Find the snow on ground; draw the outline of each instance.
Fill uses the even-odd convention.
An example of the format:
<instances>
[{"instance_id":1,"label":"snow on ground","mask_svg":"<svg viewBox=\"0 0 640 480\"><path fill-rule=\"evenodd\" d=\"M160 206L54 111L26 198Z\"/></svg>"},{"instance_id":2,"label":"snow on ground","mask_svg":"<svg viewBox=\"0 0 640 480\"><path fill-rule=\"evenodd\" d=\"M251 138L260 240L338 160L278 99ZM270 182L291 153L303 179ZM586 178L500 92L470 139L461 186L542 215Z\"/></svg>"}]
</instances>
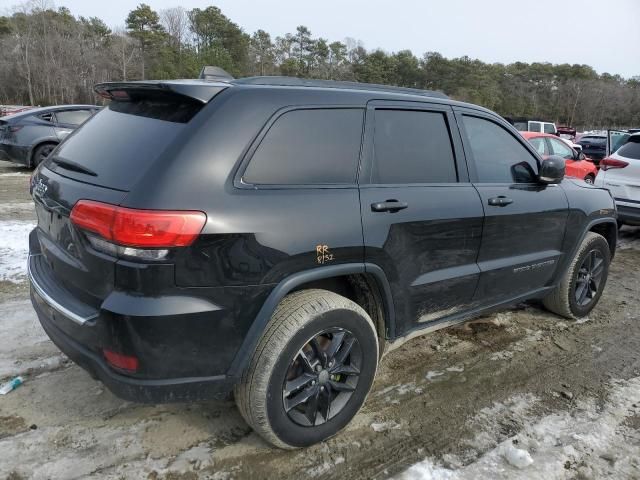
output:
<instances>
[{"instance_id":1,"label":"snow on ground","mask_svg":"<svg viewBox=\"0 0 640 480\"><path fill-rule=\"evenodd\" d=\"M16 171L17 172L1 173L0 172L0 176L5 177L18 176L22 176L26 177L30 175L30 172L26 172Z\"/></svg>"},{"instance_id":2,"label":"snow on ground","mask_svg":"<svg viewBox=\"0 0 640 480\"><path fill-rule=\"evenodd\" d=\"M64 363L66 359L50 341L38 322L29 300L0 303L0 329L1 333L0 350L0 379L5 379L17 376L57 369Z\"/></svg>"},{"instance_id":3,"label":"snow on ground","mask_svg":"<svg viewBox=\"0 0 640 480\"><path fill-rule=\"evenodd\" d=\"M0 281L20 282L24 280L26 275L26 268L28 253L28 237L29 233L34 227L33 222L9 221L0 221Z\"/></svg>"},{"instance_id":4,"label":"snow on ground","mask_svg":"<svg viewBox=\"0 0 640 480\"><path fill-rule=\"evenodd\" d=\"M471 443L487 444L493 440L496 445L477 458L467 462L453 456L447 456L446 462L438 462L428 459L414 465L397 478L404 480L523 479L542 478L546 480L576 478L640 478L640 433L626 422L636 421L640 416L640 376L626 381L612 381L607 401L601 406L595 399L580 400L571 411L555 413L537 419L527 415L538 400L531 396L514 398L511 404L498 404L492 409L481 411L475 420L480 425L485 424L489 428L492 415L509 410L517 423L524 420L523 429L513 437L500 441L498 430L480 433Z\"/></svg>"}]
</instances>

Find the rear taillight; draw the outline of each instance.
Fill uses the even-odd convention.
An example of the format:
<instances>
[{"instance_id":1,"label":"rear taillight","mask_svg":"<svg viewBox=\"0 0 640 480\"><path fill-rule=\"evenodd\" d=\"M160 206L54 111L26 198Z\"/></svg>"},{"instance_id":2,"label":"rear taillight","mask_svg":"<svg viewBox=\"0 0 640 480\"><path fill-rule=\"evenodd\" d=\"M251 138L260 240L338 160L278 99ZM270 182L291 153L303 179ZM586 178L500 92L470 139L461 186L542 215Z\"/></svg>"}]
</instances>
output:
<instances>
[{"instance_id":1,"label":"rear taillight","mask_svg":"<svg viewBox=\"0 0 640 480\"><path fill-rule=\"evenodd\" d=\"M599 165L601 169L606 170L604 171L611 169L624 168L629 165L629 162L623 160L611 158L605 158L601 160Z\"/></svg>"},{"instance_id":2,"label":"rear taillight","mask_svg":"<svg viewBox=\"0 0 640 480\"><path fill-rule=\"evenodd\" d=\"M103 239L119 246L130 247L125 250L136 251L135 247L146 248L163 248L182 247L191 245L199 235L206 222L206 214L199 211L140 210L127 208L90 200L80 200L74 206L71 213L71 221L78 227L98 235Z\"/></svg>"},{"instance_id":3,"label":"rear taillight","mask_svg":"<svg viewBox=\"0 0 640 480\"><path fill-rule=\"evenodd\" d=\"M25 126L21 125L14 125L8 127L8 132L11 133L15 133L22 129Z\"/></svg>"}]
</instances>

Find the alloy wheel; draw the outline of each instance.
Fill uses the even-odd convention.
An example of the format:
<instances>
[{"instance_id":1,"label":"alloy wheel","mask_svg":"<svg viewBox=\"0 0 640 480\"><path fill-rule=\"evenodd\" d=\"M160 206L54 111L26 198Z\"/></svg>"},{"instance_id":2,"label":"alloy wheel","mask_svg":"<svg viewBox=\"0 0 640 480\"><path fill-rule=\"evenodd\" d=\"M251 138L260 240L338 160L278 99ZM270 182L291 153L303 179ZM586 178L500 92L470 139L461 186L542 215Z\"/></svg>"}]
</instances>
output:
<instances>
[{"instance_id":1,"label":"alloy wheel","mask_svg":"<svg viewBox=\"0 0 640 480\"><path fill-rule=\"evenodd\" d=\"M348 329L332 328L323 331L312 338L300 349L289 366L283 387L283 403L285 411L290 419L299 425L311 427L325 423L338 414L348 402L357 386L362 365L362 351L356 337Z\"/></svg>"},{"instance_id":2,"label":"alloy wheel","mask_svg":"<svg viewBox=\"0 0 640 480\"><path fill-rule=\"evenodd\" d=\"M577 304L582 307L588 305L594 299L598 292L601 285L602 276L604 272L605 261L602 254L599 250L595 249L588 252L584 258L578 271L575 286L575 299Z\"/></svg>"}]
</instances>

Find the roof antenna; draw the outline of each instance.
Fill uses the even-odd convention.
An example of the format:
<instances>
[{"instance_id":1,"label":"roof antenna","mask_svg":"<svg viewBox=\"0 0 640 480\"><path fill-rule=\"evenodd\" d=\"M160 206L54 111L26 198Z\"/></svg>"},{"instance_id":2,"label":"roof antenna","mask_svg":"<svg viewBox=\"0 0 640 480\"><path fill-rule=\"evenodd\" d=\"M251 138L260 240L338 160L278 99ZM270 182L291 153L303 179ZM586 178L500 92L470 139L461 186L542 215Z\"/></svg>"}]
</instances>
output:
<instances>
[{"instance_id":1,"label":"roof antenna","mask_svg":"<svg viewBox=\"0 0 640 480\"><path fill-rule=\"evenodd\" d=\"M223 69L219 67L215 66L204 66L201 70L199 75L199 79L208 80L220 80L227 81L235 78Z\"/></svg>"}]
</instances>

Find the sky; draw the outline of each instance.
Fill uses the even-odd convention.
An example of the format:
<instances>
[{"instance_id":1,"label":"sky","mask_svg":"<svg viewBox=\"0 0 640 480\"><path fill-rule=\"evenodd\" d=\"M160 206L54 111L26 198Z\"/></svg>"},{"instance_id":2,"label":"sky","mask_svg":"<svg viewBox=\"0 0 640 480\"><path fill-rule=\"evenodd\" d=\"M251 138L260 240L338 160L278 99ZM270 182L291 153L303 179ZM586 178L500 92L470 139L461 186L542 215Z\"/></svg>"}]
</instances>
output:
<instances>
[{"instance_id":1,"label":"sky","mask_svg":"<svg viewBox=\"0 0 640 480\"><path fill-rule=\"evenodd\" d=\"M600 73L607 72L629 78L640 74L640 0L412 0L324 0L320 1L286 0L145 0L155 11L179 5L187 9L214 5L249 34L260 28L275 36L295 31L297 25L306 25L313 34L334 41L351 37L361 41L368 50L380 48L388 52L409 49L419 56L428 51L437 51L449 58L466 55L487 62L511 63L515 61L588 64ZM144 0L52 0L57 7L66 5L74 15L99 16L111 27L123 26L127 13ZM12 5L13 0L0 0L0 4Z\"/></svg>"}]
</instances>

